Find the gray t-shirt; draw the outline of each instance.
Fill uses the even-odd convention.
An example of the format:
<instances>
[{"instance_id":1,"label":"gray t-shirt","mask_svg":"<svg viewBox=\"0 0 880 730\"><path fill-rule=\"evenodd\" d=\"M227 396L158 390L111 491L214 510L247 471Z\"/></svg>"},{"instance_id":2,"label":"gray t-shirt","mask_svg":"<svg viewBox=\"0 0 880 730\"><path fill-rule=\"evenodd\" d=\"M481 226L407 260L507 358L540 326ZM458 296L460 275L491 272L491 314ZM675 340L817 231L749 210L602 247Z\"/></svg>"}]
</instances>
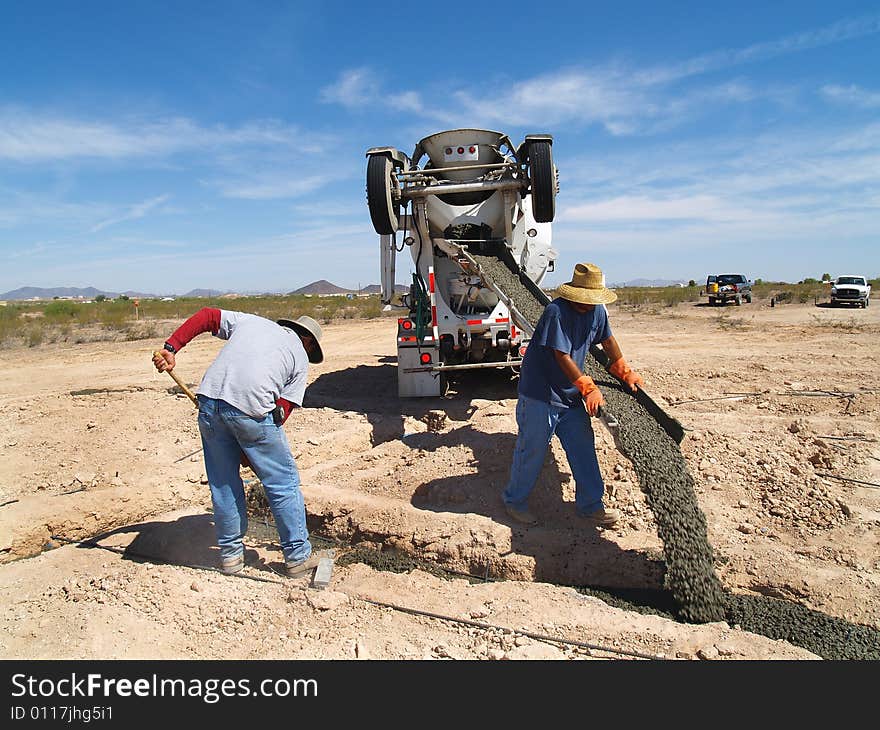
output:
<instances>
[{"instance_id":1,"label":"gray t-shirt","mask_svg":"<svg viewBox=\"0 0 880 730\"><path fill-rule=\"evenodd\" d=\"M228 341L206 372L197 390L198 394L225 401L252 417L263 417L273 410L279 396L301 407L307 383L308 356L298 335L292 330L260 316L240 312L221 310L221 324L216 336Z\"/></svg>"}]
</instances>

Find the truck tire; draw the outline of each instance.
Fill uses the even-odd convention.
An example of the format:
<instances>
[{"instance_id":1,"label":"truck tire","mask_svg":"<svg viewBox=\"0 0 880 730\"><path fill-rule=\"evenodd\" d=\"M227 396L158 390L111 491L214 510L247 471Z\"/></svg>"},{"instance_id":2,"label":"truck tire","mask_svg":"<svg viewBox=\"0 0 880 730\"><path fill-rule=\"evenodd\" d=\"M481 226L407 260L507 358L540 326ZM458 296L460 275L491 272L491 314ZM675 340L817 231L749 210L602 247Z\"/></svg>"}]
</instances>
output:
<instances>
[{"instance_id":1,"label":"truck tire","mask_svg":"<svg viewBox=\"0 0 880 730\"><path fill-rule=\"evenodd\" d=\"M381 235L393 235L399 229L399 204L394 200L392 188L392 162L387 156L375 154L369 157L366 176L368 208L375 231Z\"/></svg>"},{"instance_id":2,"label":"truck tire","mask_svg":"<svg viewBox=\"0 0 880 730\"><path fill-rule=\"evenodd\" d=\"M546 141L537 141L531 143L529 147L529 161L533 212L536 222L543 223L553 221L555 214L556 172L552 159L551 144Z\"/></svg>"},{"instance_id":3,"label":"truck tire","mask_svg":"<svg viewBox=\"0 0 880 730\"><path fill-rule=\"evenodd\" d=\"M741 295L737 295L735 299L735 305L737 306L741 306L742 302L742 298Z\"/></svg>"},{"instance_id":4,"label":"truck tire","mask_svg":"<svg viewBox=\"0 0 880 730\"><path fill-rule=\"evenodd\" d=\"M747 295L746 295L745 299L746 303L752 304L752 298L751 294Z\"/></svg>"},{"instance_id":5,"label":"truck tire","mask_svg":"<svg viewBox=\"0 0 880 730\"><path fill-rule=\"evenodd\" d=\"M709 297L708 302L710 306L715 306L716 304L716 299L713 297Z\"/></svg>"}]
</instances>

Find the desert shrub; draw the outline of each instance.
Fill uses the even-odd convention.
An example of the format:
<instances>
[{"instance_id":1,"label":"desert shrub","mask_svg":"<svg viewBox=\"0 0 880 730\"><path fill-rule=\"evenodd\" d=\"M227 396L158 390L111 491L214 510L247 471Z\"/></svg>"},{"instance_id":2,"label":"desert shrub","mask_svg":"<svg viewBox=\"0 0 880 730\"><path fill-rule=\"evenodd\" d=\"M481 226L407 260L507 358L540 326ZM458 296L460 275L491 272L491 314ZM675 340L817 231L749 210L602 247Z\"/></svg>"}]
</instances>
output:
<instances>
[{"instance_id":1,"label":"desert shrub","mask_svg":"<svg viewBox=\"0 0 880 730\"><path fill-rule=\"evenodd\" d=\"M34 347L42 344L44 337L44 331L42 325L30 325L25 333L25 341L29 347Z\"/></svg>"},{"instance_id":2,"label":"desert shrub","mask_svg":"<svg viewBox=\"0 0 880 730\"><path fill-rule=\"evenodd\" d=\"M44 310L44 316L50 320L56 320L71 319L77 317L79 307L83 306L71 301L63 300L58 300L47 304Z\"/></svg>"},{"instance_id":3,"label":"desert shrub","mask_svg":"<svg viewBox=\"0 0 880 730\"><path fill-rule=\"evenodd\" d=\"M662 305L671 308L685 302L694 302L700 300L700 291L695 285L686 287L673 286L667 287L623 287L614 289L618 296L617 303L625 307L630 306L636 307L644 305Z\"/></svg>"},{"instance_id":4,"label":"desert shrub","mask_svg":"<svg viewBox=\"0 0 880 730\"><path fill-rule=\"evenodd\" d=\"M159 338L163 334L160 330L157 323L153 322L148 322L144 323L131 323L121 330L124 341L134 341L146 339Z\"/></svg>"},{"instance_id":5,"label":"desert shrub","mask_svg":"<svg viewBox=\"0 0 880 730\"><path fill-rule=\"evenodd\" d=\"M19 309L13 306L2 306L0 309L0 344L11 338L16 333L20 327L19 320Z\"/></svg>"},{"instance_id":6,"label":"desert shrub","mask_svg":"<svg viewBox=\"0 0 880 730\"><path fill-rule=\"evenodd\" d=\"M6 346L57 341L61 337L72 342L121 339L134 340L161 337L166 334L168 320L183 320L204 307L210 307L248 312L272 319L293 319L306 314L324 325L338 319L373 318L398 315L396 312L384 313L378 295L349 299L345 296L313 297L302 295L263 295L232 298L184 298L169 302L141 299L137 320L133 303L123 299L99 302L76 302L68 300L56 300L52 302L31 302L0 308L0 345Z\"/></svg>"},{"instance_id":7,"label":"desert shrub","mask_svg":"<svg viewBox=\"0 0 880 730\"><path fill-rule=\"evenodd\" d=\"M783 291L775 294L774 297L777 303L790 303L793 299L793 291Z\"/></svg>"}]
</instances>

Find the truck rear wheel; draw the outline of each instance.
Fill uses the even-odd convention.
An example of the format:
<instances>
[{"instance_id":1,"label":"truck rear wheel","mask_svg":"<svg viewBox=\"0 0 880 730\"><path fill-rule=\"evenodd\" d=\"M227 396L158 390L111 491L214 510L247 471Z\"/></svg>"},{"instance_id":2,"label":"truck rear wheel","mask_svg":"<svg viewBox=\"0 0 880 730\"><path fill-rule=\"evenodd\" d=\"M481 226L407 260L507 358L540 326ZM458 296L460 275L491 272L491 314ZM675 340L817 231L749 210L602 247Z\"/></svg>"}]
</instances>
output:
<instances>
[{"instance_id":1,"label":"truck rear wheel","mask_svg":"<svg viewBox=\"0 0 880 730\"><path fill-rule=\"evenodd\" d=\"M556 174L552 159L551 144L546 141L534 141L529 146L529 161L532 197L532 207L535 220L541 223L553 221L555 214Z\"/></svg>"},{"instance_id":2,"label":"truck rear wheel","mask_svg":"<svg viewBox=\"0 0 880 730\"><path fill-rule=\"evenodd\" d=\"M374 228L379 235L393 235L399 228L399 205L394 199L392 187L392 162L386 155L376 155L369 156L366 176L368 208Z\"/></svg>"}]
</instances>

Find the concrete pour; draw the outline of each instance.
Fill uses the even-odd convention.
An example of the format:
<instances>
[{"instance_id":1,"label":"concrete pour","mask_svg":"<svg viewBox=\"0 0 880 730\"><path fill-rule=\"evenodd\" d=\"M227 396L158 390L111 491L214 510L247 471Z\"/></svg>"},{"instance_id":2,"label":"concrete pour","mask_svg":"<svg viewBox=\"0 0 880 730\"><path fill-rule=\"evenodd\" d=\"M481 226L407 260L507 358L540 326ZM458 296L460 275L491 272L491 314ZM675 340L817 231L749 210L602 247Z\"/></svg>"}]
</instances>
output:
<instances>
[{"instance_id":1,"label":"concrete pour","mask_svg":"<svg viewBox=\"0 0 880 730\"><path fill-rule=\"evenodd\" d=\"M700 623L725 620L746 630L801 646L828 659L880 659L880 632L870 627L855 625L790 602L762 596L733 595L725 592L714 569L713 554L707 535L706 520L696 498L693 479L678 446L643 407L589 354L584 365L584 372L593 378L605 398L607 410L619 421L619 435L625 454L632 462L657 524L667 568L665 581L679 608L679 616L686 621ZM545 307L521 282L502 260L493 256L473 255L488 276L510 297L519 311L534 325Z\"/></svg>"}]
</instances>

